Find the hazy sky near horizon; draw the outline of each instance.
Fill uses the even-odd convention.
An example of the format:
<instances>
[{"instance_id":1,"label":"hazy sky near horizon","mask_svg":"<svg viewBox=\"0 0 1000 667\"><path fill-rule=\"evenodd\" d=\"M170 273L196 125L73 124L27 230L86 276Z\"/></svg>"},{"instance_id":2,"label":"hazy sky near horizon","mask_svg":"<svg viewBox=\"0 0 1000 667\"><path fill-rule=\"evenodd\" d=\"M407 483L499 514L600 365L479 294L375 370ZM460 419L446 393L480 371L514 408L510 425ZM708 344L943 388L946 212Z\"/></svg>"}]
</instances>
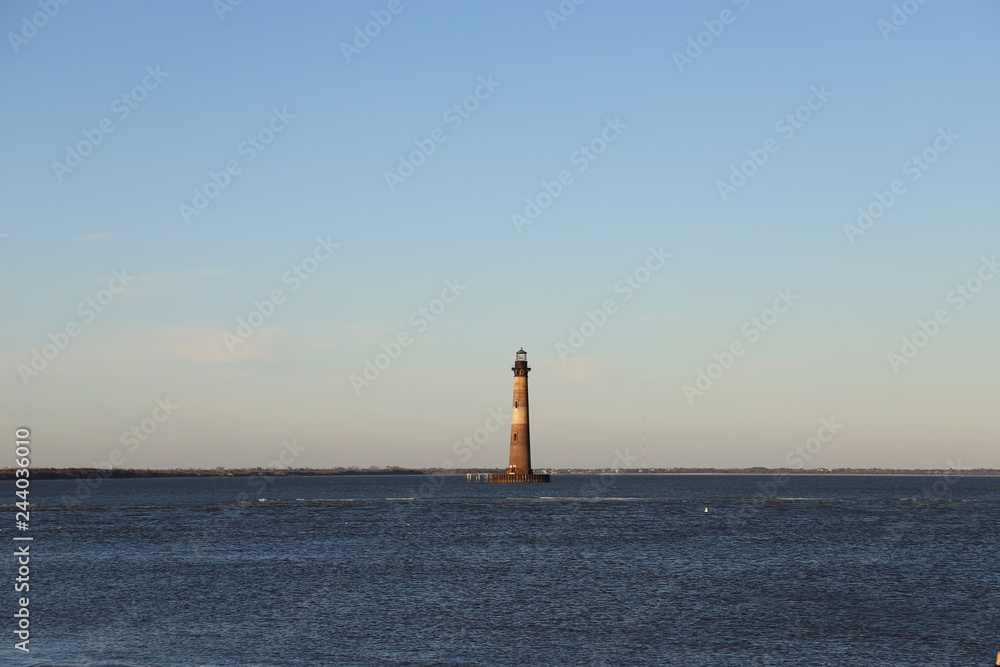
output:
<instances>
[{"instance_id":1,"label":"hazy sky near horizon","mask_svg":"<svg viewBox=\"0 0 1000 667\"><path fill-rule=\"evenodd\" d=\"M506 466L514 352L523 345L529 360L534 465L608 467L626 450L640 464L644 421L648 466L1000 467L996 420L1000 302L997 168L1000 94L1000 6L993 2L758 2L389 2L51 2L14 0L0 7L0 78L6 91L0 267L6 281L0 395L6 434L29 426L37 466L207 467L268 465L294 442L295 466Z\"/></svg>"}]
</instances>

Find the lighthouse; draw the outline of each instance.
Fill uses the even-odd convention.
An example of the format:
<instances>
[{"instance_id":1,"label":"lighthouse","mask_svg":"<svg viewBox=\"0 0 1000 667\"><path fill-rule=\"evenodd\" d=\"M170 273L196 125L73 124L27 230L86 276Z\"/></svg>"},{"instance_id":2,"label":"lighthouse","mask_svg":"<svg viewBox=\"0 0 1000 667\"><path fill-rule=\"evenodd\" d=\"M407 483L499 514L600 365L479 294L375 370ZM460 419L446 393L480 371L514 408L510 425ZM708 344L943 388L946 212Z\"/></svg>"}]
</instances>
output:
<instances>
[{"instance_id":1,"label":"lighthouse","mask_svg":"<svg viewBox=\"0 0 1000 667\"><path fill-rule=\"evenodd\" d=\"M492 475L492 481L502 483L546 483L550 481L549 474L534 474L531 468L528 387L528 374L531 369L527 365L526 353L523 348L517 351L512 369L514 376L513 396L511 410L511 426L509 463L506 473Z\"/></svg>"}]
</instances>

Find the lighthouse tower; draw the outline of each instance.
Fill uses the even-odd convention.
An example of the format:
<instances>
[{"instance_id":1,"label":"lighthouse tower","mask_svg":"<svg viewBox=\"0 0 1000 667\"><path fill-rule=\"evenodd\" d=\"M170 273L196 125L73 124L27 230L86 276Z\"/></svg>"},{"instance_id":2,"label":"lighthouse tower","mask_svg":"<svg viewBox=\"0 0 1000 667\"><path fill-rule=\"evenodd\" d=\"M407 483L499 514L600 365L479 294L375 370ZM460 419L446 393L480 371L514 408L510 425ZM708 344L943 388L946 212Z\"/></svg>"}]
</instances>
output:
<instances>
[{"instance_id":1,"label":"lighthouse tower","mask_svg":"<svg viewBox=\"0 0 1000 667\"><path fill-rule=\"evenodd\" d=\"M531 369L527 365L526 353L522 348L516 354L514 365L512 369L514 376L513 399L512 399L510 448L509 463L506 473L493 475L492 482L509 483L537 483L550 481L548 474L534 474L531 468L528 391L528 374Z\"/></svg>"},{"instance_id":2,"label":"lighthouse tower","mask_svg":"<svg viewBox=\"0 0 1000 667\"><path fill-rule=\"evenodd\" d=\"M527 365L526 354L523 348L517 352L512 370L514 374L514 382L511 421L510 452L509 466L507 470L507 474L531 474L529 417L528 402L528 374L531 369Z\"/></svg>"}]
</instances>

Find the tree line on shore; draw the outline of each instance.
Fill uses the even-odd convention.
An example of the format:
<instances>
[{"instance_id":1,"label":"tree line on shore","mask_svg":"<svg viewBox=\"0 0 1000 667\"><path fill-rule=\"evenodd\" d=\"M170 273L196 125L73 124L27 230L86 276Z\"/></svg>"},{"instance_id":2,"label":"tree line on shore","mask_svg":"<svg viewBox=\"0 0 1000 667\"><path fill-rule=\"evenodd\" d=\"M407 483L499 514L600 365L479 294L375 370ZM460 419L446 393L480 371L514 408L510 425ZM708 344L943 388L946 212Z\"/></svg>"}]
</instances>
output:
<instances>
[{"instance_id":1,"label":"tree line on shore","mask_svg":"<svg viewBox=\"0 0 1000 667\"><path fill-rule=\"evenodd\" d=\"M445 469L441 468L406 468L397 466L360 468L350 467L275 469L258 467L198 469L192 468L154 469L60 468L31 468L30 473L34 479L78 479L97 476L107 478L220 477L374 475L429 475L483 473L502 473L504 469L494 468ZM547 469L554 474L725 474L760 475L935 475L970 476L1000 476L1000 469L911 469L855 468L812 469L752 467L748 468L688 468L594 469L577 468L569 469ZM0 480L14 479L15 468L0 469Z\"/></svg>"}]
</instances>

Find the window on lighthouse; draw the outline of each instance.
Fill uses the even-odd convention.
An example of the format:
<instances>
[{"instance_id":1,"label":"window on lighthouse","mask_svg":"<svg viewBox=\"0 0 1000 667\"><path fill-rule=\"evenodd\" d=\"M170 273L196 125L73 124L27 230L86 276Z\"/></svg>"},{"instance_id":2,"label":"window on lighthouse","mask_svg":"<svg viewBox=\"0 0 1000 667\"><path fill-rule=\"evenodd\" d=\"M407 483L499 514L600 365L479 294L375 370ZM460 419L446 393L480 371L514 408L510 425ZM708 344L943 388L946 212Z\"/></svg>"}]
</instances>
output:
<instances>
[{"instance_id":1,"label":"window on lighthouse","mask_svg":"<svg viewBox=\"0 0 1000 667\"><path fill-rule=\"evenodd\" d=\"M517 440L517 435L516 431L513 435L513 441L516 442Z\"/></svg>"},{"instance_id":2,"label":"window on lighthouse","mask_svg":"<svg viewBox=\"0 0 1000 667\"><path fill-rule=\"evenodd\" d=\"M515 399L514 404L514 408L517 408L518 406L518 401L519 400Z\"/></svg>"}]
</instances>

